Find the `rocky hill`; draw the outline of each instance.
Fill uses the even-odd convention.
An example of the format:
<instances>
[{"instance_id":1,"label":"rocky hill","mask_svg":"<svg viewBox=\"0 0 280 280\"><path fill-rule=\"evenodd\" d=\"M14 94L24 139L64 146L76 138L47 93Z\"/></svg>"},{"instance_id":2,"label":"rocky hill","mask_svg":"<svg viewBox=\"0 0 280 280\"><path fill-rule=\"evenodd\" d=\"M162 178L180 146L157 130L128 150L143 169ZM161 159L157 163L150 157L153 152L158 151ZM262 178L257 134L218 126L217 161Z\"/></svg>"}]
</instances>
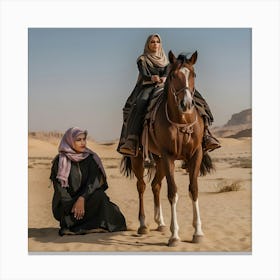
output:
<instances>
[{"instance_id":1,"label":"rocky hill","mask_svg":"<svg viewBox=\"0 0 280 280\"><path fill-rule=\"evenodd\" d=\"M231 119L224 125L220 127L216 127L212 130L215 135L215 136L220 137L237 138L246 137L251 137L252 135L252 109L247 109L232 115Z\"/></svg>"},{"instance_id":2,"label":"rocky hill","mask_svg":"<svg viewBox=\"0 0 280 280\"><path fill-rule=\"evenodd\" d=\"M233 114L231 118L227 123L225 126L232 126L246 124L244 125L251 124L252 120L252 111L251 109L247 109L247 110L242 111L239 113Z\"/></svg>"}]
</instances>

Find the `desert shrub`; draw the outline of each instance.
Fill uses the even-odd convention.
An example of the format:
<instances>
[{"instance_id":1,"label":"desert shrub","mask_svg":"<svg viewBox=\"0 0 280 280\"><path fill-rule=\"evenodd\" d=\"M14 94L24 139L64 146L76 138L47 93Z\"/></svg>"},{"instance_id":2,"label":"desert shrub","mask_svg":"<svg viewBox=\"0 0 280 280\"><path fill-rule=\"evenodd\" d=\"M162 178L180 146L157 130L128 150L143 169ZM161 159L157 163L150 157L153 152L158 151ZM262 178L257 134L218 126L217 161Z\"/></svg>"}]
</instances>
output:
<instances>
[{"instance_id":1,"label":"desert shrub","mask_svg":"<svg viewBox=\"0 0 280 280\"><path fill-rule=\"evenodd\" d=\"M239 191L241 189L241 185L240 182L236 181L234 182L230 182L232 183L226 182L222 182L217 185L217 192L220 193L224 192Z\"/></svg>"}]
</instances>

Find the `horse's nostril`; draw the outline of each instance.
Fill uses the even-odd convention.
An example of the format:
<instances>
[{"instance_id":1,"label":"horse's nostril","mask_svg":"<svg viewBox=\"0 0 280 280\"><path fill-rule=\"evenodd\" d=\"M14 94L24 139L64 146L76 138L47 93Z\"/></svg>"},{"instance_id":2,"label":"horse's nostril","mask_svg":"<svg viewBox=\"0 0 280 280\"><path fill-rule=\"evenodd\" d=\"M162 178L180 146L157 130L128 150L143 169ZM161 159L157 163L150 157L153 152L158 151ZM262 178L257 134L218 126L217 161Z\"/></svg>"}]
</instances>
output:
<instances>
[{"instance_id":1,"label":"horse's nostril","mask_svg":"<svg viewBox=\"0 0 280 280\"><path fill-rule=\"evenodd\" d=\"M180 103L181 110L184 111L182 112L186 111L186 106L182 100Z\"/></svg>"}]
</instances>

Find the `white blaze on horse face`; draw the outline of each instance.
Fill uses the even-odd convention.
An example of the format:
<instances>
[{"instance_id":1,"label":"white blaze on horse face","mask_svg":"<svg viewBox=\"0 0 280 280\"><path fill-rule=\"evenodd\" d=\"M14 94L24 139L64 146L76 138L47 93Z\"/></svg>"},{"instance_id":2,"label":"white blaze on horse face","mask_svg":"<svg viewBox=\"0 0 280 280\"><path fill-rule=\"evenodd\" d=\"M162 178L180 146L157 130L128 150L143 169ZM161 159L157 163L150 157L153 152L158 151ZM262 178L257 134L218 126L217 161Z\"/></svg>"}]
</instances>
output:
<instances>
[{"instance_id":1,"label":"white blaze on horse face","mask_svg":"<svg viewBox=\"0 0 280 280\"><path fill-rule=\"evenodd\" d=\"M192 94L189 88L189 80L190 70L188 68L184 67L183 66L180 70L184 75L186 79L186 84L187 90L186 88L184 97L183 101L183 104L185 108L186 109L191 109L192 105ZM185 110L181 110L184 111L186 111Z\"/></svg>"},{"instance_id":2,"label":"white blaze on horse face","mask_svg":"<svg viewBox=\"0 0 280 280\"><path fill-rule=\"evenodd\" d=\"M186 81L186 86L189 87L189 83L188 79L189 79L190 70L188 68L184 67L183 66L180 70L180 72L181 72L185 75Z\"/></svg>"}]
</instances>

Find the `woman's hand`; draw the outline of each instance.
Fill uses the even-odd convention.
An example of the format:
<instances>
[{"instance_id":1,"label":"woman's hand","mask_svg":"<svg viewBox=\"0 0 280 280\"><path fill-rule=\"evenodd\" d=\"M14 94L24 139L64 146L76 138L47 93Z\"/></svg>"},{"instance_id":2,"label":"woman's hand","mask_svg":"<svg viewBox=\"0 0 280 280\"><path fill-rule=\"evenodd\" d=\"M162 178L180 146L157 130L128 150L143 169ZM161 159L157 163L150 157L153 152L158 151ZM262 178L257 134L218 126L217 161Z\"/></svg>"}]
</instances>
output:
<instances>
[{"instance_id":1,"label":"woman's hand","mask_svg":"<svg viewBox=\"0 0 280 280\"><path fill-rule=\"evenodd\" d=\"M152 75L151 77L151 81L154 83L160 82L160 77L157 75Z\"/></svg>"},{"instance_id":2,"label":"woman's hand","mask_svg":"<svg viewBox=\"0 0 280 280\"><path fill-rule=\"evenodd\" d=\"M80 196L74 204L72 208L71 212L74 213L74 217L78 220L82 219L85 213L85 209L84 204L85 206L85 201L84 197Z\"/></svg>"},{"instance_id":3,"label":"woman's hand","mask_svg":"<svg viewBox=\"0 0 280 280\"><path fill-rule=\"evenodd\" d=\"M161 77L160 79L160 83L165 83L166 79L166 77Z\"/></svg>"}]
</instances>

